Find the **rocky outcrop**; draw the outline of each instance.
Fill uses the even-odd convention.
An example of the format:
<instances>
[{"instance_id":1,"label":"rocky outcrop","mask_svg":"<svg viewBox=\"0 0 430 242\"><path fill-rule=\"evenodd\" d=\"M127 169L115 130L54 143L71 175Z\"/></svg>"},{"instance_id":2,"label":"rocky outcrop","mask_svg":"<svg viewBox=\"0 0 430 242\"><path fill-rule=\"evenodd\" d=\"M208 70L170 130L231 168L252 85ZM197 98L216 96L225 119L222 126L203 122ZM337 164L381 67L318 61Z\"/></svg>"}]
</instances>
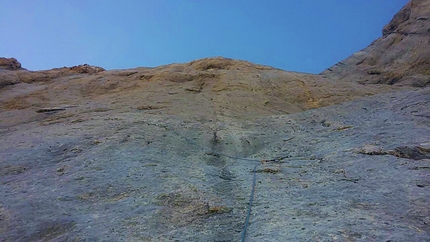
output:
<instances>
[{"instance_id":1,"label":"rocky outcrop","mask_svg":"<svg viewBox=\"0 0 430 242\"><path fill-rule=\"evenodd\" d=\"M64 77L72 75L81 74L94 74L99 73L105 71L105 69L97 66L93 66L86 64L70 67L56 68L48 70L38 71L29 71L21 67L21 64L14 58L0 58L0 89L7 86L16 84L21 82L25 83L42 82L49 81L57 78Z\"/></svg>"},{"instance_id":2,"label":"rocky outcrop","mask_svg":"<svg viewBox=\"0 0 430 242\"><path fill-rule=\"evenodd\" d=\"M0 57L0 70L22 70L21 63L16 60L18 59L12 58L8 58Z\"/></svg>"},{"instance_id":3,"label":"rocky outcrop","mask_svg":"<svg viewBox=\"0 0 430 242\"><path fill-rule=\"evenodd\" d=\"M402 25L406 24L410 17L411 11L411 10L413 3L411 0L410 2L405 5L393 18L382 30L383 36L386 36L392 33L396 32L398 33L400 29L400 25Z\"/></svg>"},{"instance_id":4,"label":"rocky outcrop","mask_svg":"<svg viewBox=\"0 0 430 242\"><path fill-rule=\"evenodd\" d=\"M382 29L383 36L375 41L368 47L354 54L345 60L340 62L324 71L322 75L332 78L352 81L367 84L371 83L395 85L405 85L421 87L426 86L430 84L430 17L430 1L426 0L412 0L396 14L390 22Z\"/></svg>"},{"instance_id":5,"label":"rocky outcrop","mask_svg":"<svg viewBox=\"0 0 430 242\"><path fill-rule=\"evenodd\" d=\"M105 69L97 66L91 66L87 64L83 64L83 65L74 66L70 68L68 68L72 71L79 73L87 73L92 74L100 72L105 71Z\"/></svg>"}]
</instances>

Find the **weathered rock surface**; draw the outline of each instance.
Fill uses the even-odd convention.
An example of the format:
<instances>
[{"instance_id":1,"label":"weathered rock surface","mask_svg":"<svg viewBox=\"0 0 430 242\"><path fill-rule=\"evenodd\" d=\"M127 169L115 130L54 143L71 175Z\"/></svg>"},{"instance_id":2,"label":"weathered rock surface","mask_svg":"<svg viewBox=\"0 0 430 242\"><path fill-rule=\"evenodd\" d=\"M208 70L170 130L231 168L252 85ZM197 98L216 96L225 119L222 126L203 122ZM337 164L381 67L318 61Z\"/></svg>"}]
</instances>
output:
<instances>
[{"instance_id":1,"label":"weathered rock surface","mask_svg":"<svg viewBox=\"0 0 430 242\"><path fill-rule=\"evenodd\" d=\"M83 64L83 65L74 66L68 69L70 70L79 73L87 73L91 74L100 72L105 71L105 69L101 67L93 66L87 64Z\"/></svg>"},{"instance_id":2,"label":"weathered rock surface","mask_svg":"<svg viewBox=\"0 0 430 242\"><path fill-rule=\"evenodd\" d=\"M16 83L0 88L0 241L239 241L245 220L253 176L253 168L257 165L257 182L250 223L245 241L430 241L430 108L430 90L429 86L412 87L403 79L395 85L381 85L363 81L354 64L319 75L289 72L241 61L218 57L157 67L107 71L87 65L34 72L23 70L1 70L0 75L9 75ZM396 16L392 27L386 27L387 37L392 35L416 14L415 3L425 9L426 1L412 1L410 18ZM386 71L398 62L380 62L374 65ZM407 75L421 75L421 63L410 70ZM282 161L259 162L284 157Z\"/></svg>"},{"instance_id":3,"label":"weathered rock surface","mask_svg":"<svg viewBox=\"0 0 430 242\"><path fill-rule=\"evenodd\" d=\"M95 66L91 66L87 64L70 67L56 68L50 70L40 71L29 71L25 69L21 68L21 64L13 58L10 59L2 58L8 60L4 62L4 70L0 65L0 85L0 89L6 86L13 85L21 82L23 83L42 82L51 80L60 77L65 77L74 75L79 74L93 74L105 71L103 68ZM2 63L0 58L0 64Z\"/></svg>"},{"instance_id":4,"label":"weathered rock surface","mask_svg":"<svg viewBox=\"0 0 430 242\"><path fill-rule=\"evenodd\" d=\"M0 57L0 70L18 70L22 69L21 67L21 63L19 62L14 58L6 58Z\"/></svg>"},{"instance_id":5,"label":"weathered rock surface","mask_svg":"<svg viewBox=\"0 0 430 242\"><path fill-rule=\"evenodd\" d=\"M15 58L4 58L0 57L0 89L5 86L12 85L18 83L18 77L12 72L10 71L18 70L22 70L21 65Z\"/></svg>"},{"instance_id":6,"label":"weathered rock surface","mask_svg":"<svg viewBox=\"0 0 430 242\"><path fill-rule=\"evenodd\" d=\"M393 85L426 86L430 84L430 16L430 1L426 0L412 0L394 16L391 22L383 28L383 36L375 41L369 46L346 59L329 68L322 73L324 76L336 79L350 80L351 82L368 83L376 83Z\"/></svg>"}]
</instances>

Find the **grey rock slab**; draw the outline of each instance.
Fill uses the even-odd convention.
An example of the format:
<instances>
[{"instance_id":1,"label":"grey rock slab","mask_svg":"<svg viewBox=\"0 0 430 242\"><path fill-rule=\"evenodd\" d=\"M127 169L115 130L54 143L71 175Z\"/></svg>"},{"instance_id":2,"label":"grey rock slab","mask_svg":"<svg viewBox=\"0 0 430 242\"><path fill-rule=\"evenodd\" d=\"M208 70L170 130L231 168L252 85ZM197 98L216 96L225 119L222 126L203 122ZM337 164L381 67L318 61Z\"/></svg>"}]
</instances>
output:
<instances>
[{"instance_id":1,"label":"grey rock slab","mask_svg":"<svg viewBox=\"0 0 430 242\"><path fill-rule=\"evenodd\" d=\"M430 142L429 88L420 90L382 94L332 106L289 115L277 115L254 121L239 121L219 119L216 123L185 120L173 115L143 113L138 110L116 113L109 111L82 114L82 122L67 121L47 124L42 121L21 124L2 134L0 145L0 192L1 240L8 241L60 240L149 241L238 241L243 228L253 176L252 169L261 160L290 156L278 162L268 162L258 167L256 191L246 241L430 241L429 185L430 180L429 160L401 158L391 154L371 155L358 152L366 145L392 151L399 147L427 147Z\"/></svg>"}]
</instances>

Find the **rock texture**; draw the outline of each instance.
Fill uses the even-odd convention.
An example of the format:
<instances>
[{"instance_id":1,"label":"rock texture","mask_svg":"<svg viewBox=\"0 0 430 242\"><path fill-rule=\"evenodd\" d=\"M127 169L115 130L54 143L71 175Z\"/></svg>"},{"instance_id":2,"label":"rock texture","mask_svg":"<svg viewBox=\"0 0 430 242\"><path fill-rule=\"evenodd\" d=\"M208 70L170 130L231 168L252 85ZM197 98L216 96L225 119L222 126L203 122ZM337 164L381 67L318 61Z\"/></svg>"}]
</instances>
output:
<instances>
[{"instance_id":1,"label":"rock texture","mask_svg":"<svg viewBox=\"0 0 430 242\"><path fill-rule=\"evenodd\" d=\"M21 65L15 58L1 58L0 56L0 89L5 86L10 85L12 85L18 83L18 77L14 73L9 71L22 70Z\"/></svg>"},{"instance_id":2,"label":"rock texture","mask_svg":"<svg viewBox=\"0 0 430 242\"><path fill-rule=\"evenodd\" d=\"M0 83L4 83L0 90L0 241L239 241L244 224L252 185L253 169L257 164L255 196L245 241L430 241L430 168L430 89L423 78L426 63L407 58L416 46L390 47L386 55L403 53L401 61L390 61L382 54L372 66L366 58L383 52L380 45L400 31L410 31L418 21L416 15L429 16L427 1L411 1L384 29L384 36L359 55L367 56L361 64L356 65L354 56L320 75L288 72L270 67L220 57L197 60L189 63L123 70L107 70L87 65L34 72L23 69L0 70ZM398 65L411 66L394 85L378 80ZM410 41L427 40L425 35L407 34L402 41ZM367 74L371 68L380 68L381 74ZM428 53L429 47L422 44L420 53Z\"/></svg>"},{"instance_id":3,"label":"rock texture","mask_svg":"<svg viewBox=\"0 0 430 242\"><path fill-rule=\"evenodd\" d=\"M21 67L21 63L20 63L14 58L0 58L0 70L18 70L22 69Z\"/></svg>"},{"instance_id":4,"label":"rock texture","mask_svg":"<svg viewBox=\"0 0 430 242\"><path fill-rule=\"evenodd\" d=\"M69 68L69 70L74 72L81 73L87 73L92 74L100 72L105 71L105 69L100 67L95 66L91 66L87 64L83 64L85 65L72 66L74 67Z\"/></svg>"},{"instance_id":5,"label":"rock texture","mask_svg":"<svg viewBox=\"0 0 430 242\"><path fill-rule=\"evenodd\" d=\"M42 82L51 80L55 78L62 77L70 76L78 74L92 74L102 72L106 70L102 68L95 66L91 66L87 64L70 67L56 68L50 70L40 71L29 71L25 69L21 68L21 64L17 60L13 58L9 59L5 58L0 58L0 89L4 87L9 85L13 85L19 83L23 83Z\"/></svg>"},{"instance_id":6,"label":"rock texture","mask_svg":"<svg viewBox=\"0 0 430 242\"><path fill-rule=\"evenodd\" d=\"M412 0L395 15L389 24L384 27L382 32L383 36L375 41L368 47L354 54L350 57L325 70L322 74L327 77L338 79L344 79L365 84L368 83L396 85L405 85L422 87L429 85L430 81L430 16L430 2L427 0Z\"/></svg>"}]
</instances>

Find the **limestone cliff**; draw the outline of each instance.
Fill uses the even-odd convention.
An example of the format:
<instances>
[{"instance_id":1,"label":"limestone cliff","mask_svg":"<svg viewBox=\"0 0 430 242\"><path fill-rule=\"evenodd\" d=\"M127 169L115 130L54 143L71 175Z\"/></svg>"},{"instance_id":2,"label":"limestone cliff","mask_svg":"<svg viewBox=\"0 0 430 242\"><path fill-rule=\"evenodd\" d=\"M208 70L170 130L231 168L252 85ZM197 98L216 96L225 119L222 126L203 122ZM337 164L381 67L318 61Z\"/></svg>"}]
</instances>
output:
<instances>
[{"instance_id":1,"label":"limestone cliff","mask_svg":"<svg viewBox=\"0 0 430 242\"><path fill-rule=\"evenodd\" d=\"M412 0L401 9L383 29L381 38L377 39L366 48L354 54L348 58L325 70L322 75L340 80L348 80L352 82L367 83L374 83L394 85L408 85L422 87L430 84L430 79L430 16L430 1L426 0Z\"/></svg>"}]
</instances>

